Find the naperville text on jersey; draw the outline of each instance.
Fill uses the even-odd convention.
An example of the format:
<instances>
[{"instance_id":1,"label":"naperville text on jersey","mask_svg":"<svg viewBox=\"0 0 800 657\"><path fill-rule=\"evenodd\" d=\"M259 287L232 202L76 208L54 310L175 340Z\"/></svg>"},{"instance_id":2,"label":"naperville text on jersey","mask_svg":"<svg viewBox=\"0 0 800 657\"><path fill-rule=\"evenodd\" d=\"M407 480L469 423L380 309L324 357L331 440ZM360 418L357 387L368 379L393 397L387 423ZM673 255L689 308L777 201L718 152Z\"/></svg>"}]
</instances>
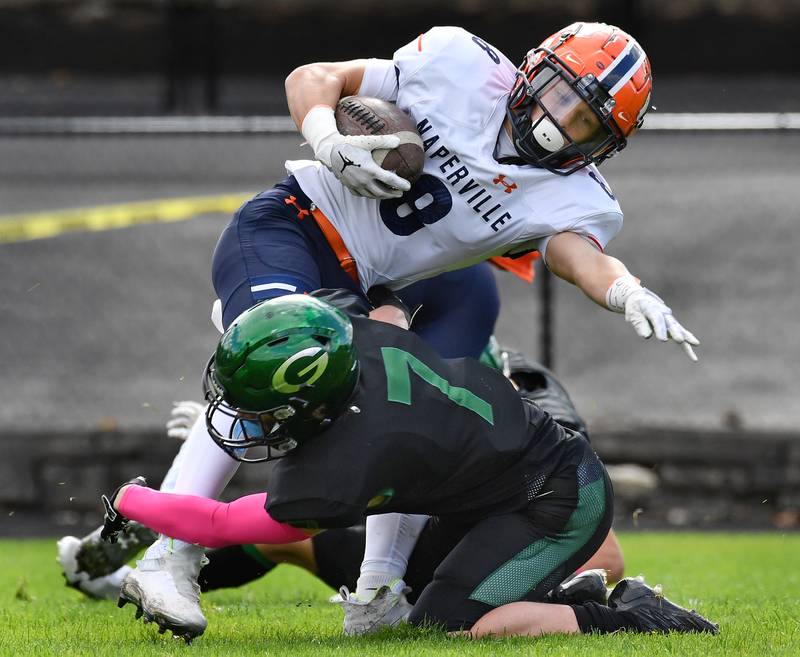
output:
<instances>
[{"instance_id":1,"label":"naperville text on jersey","mask_svg":"<svg viewBox=\"0 0 800 657\"><path fill-rule=\"evenodd\" d=\"M448 148L441 144L435 150L431 150L433 146L439 142L439 136L435 134L428 134L433 127L427 118L423 118L417 125L417 130L423 140L424 151L431 160L442 158L441 163L437 166L451 187L455 189L459 196L465 196L467 204L491 227L493 231L498 232L500 226L510 222L514 219L509 212L505 211L501 203L492 203L494 196L471 177L470 171L462 162L458 155L452 154Z\"/></svg>"}]
</instances>

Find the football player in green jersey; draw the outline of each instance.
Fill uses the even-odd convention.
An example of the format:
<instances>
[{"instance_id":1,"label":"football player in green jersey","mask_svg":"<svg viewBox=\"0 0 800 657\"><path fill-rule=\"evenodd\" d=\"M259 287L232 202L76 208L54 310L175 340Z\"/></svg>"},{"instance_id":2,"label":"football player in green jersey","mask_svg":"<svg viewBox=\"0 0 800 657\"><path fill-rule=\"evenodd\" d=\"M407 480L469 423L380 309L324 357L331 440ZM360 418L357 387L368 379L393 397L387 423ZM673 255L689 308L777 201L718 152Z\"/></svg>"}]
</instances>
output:
<instances>
[{"instance_id":1,"label":"football player in green jersey","mask_svg":"<svg viewBox=\"0 0 800 657\"><path fill-rule=\"evenodd\" d=\"M633 630L717 631L712 622L668 602L637 580L624 579L610 595L608 607L597 602L569 605L543 604L546 594L589 558L605 539L611 524L613 497L605 470L587 442L576 432L561 426L537 405L521 397L505 377L471 359L443 360L415 335L391 324L367 320L359 298L352 296L348 314L312 296L286 296L261 303L243 314L225 333L207 369L209 430L218 444L235 459L251 459L245 449L263 447L265 459L280 456L270 478L269 493L247 496L227 505L203 498L171 495L136 485L121 486L107 503L106 533L113 537L128 517L184 541L215 547L239 543L290 543L323 529L353 526L372 513L431 514L437 554L429 560L430 576L407 619L413 624L433 623L449 631L471 631L474 635ZM376 595L371 614L404 616L403 597L386 587ZM407 325L406 310L390 302L379 309L392 324ZM136 602L136 591L126 590L127 578L121 590L122 601ZM219 431L218 415L230 418L228 431ZM170 627L169 618L158 618L158 624L183 634L185 629Z\"/></svg>"}]
</instances>

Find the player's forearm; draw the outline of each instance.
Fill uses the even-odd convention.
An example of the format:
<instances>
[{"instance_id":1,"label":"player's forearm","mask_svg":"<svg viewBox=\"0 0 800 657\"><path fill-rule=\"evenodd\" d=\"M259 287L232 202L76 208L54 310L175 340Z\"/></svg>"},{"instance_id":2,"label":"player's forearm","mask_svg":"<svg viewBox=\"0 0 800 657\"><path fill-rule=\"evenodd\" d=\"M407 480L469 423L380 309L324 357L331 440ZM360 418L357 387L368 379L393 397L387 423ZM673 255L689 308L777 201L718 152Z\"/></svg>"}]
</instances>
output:
<instances>
[{"instance_id":1,"label":"player's forearm","mask_svg":"<svg viewBox=\"0 0 800 657\"><path fill-rule=\"evenodd\" d=\"M630 275L625 265L616 258L601 254L599 258L588 266L580 268L576 275L575 284L583 293L599 305L608 308L607 301L607 294L610 287L615 281L621 277Z\"/></svg>"},{"instance_id":2,"label":"player's forearm","mask_svg":"<svg viewBox=\"0 0 800 657\"><path fill-rule=\"evenodd\" d=\"M552 238L547 249L547 265L552 272L566 281L574 284L591 299L600 306L607 307L606 300L607 293L613 282L623 276L630 275L626 266L619 260L601 252L584 238L574 233L562 233Z\"/></svg>"},{"instance_id":3,"label":"player's forearm","mask_svg":"<svg viewBox=\"0 0 800 657\"><path fill-rule=\"evenodd\" d=\"M400 136L375 134L341 135L334 111L340 98L357 93L361 86L366 67L365 60L354 60L345 62L309 64L296 69L287 78L285 83L288 106L293 120L314 153L314 157L332 172L337 179L355 195L373 199L398 198L411 187L409 181L397 175L394 171L383 169L373 158L372 152L376 150L391 150L400 146Z\"/></svg>"},{"instance_id":4,"label":"player's forearm","mask_svg":"<svg viewBox=\"0 0 800 657\"><path fill-rule=\"evenodd\" d=\"M646 339L654 335L661 341L672 340L681 345L688 357L693 361L698 360L693 347L699 345L699 340L673 317L671 308L653 292L641 286L639 280L630 274L624 264L615 258L605 255L591 245L589 241L574 233L565 232L554 236L547 245L546 256L548 266L556 275L576 285L591 299L607 309L624 314L626 321L631 324L639 336Z\"/></svg>"},{"instance_id":5,"label":"player's forearm","mask_svg":"<svg viewBox=\"0 0 800 657\"><path fill-rule=\"evenodd\" d=\"M305 540L309 535L304 531L272 519L265 508L267 494L263 493L246 496L227 504L203 497L165 493L140 486L131 485L121 490L114 502L114 506L124 517L137 521L159 533L188 542L215 548L239 544L254 544L258 543L281 544Z\"/></svg>"},{"instance_id":6,"label":"player's forearm","mask_svg":"<svg viewBox=\"0 0 800 657\"><path fill-rule=\"evenodd\" d=\"M342 96L355 94L360 86L364 70L363 62L359 60L352 62L307 64L296 69L285 79L285 88L290 114L297 127L301 129L303 121L310 110L317 105L323 105L334 108Z\"/></svg>"}]
</instances>

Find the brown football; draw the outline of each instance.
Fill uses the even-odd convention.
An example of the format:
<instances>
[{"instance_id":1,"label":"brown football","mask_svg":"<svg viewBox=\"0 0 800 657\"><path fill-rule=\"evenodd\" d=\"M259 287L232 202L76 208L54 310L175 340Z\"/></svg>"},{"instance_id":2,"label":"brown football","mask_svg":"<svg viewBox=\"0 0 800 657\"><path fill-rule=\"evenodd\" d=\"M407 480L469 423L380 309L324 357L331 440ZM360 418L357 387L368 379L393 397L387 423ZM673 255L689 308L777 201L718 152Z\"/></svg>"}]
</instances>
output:
<instances>
[{"instance_id":1,"label":"brown football","mask_svg":"<svg viewBox=\"0 0 800 657\"><path fill-rule=\"evenodd\" d=\"M410 182L416 181L421 175L424 164L424 153L422 141L410 116L391 102L375 98L359 96L351 96L340 99L335 110L336 125L342 135L383 135L396 134L402 141L397 148L390 150L373 150L373 158L383 169L390 170Z\"/></svg>"}]
</instances>

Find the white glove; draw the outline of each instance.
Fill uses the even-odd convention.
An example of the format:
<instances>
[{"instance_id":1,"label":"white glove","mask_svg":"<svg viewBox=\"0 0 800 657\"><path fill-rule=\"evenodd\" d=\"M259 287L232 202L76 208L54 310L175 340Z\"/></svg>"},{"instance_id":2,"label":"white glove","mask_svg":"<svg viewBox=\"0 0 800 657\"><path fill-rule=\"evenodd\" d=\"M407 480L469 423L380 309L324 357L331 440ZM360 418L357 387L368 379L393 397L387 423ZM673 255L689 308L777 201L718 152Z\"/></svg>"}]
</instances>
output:
<instances>
[{"instance_id":1,"label":"white glove","mask_svg":"<svg viewBox=\"0 0 800 657\"><path fill-rule=\"evenodd\" d=\"M167 436L173 438L184 441L188 438L192 427L200 416L206 412L206 404L188 400L184 401L173 402L173 408L171 411L172 418L166 424Z\"/></svg>"},{"instance_id":2,"label":"white glove","mask_svg":"<svg viewBox=\"0 0 800 657\"><path fill-rule=\"evenodd\" d=\"M648 289L641 286L633 276L627 275L615 279L606 294L606 305L612 310L625 314L626 321L631 324L639 336L646 339L654 335L658 339L665 342L670 339L681 345L688 357L695 363L698 359L692 347L700 344L698 339L675 319L671 310L660 297Z\"/></svg>"},{"instance_id":3,"label":"white glove","mask_svg":"<svg viewBox=\"0 0 800 657\"><path fill-rule=\"evenodd\" d=\"M397 198L410 189L410 183L394 173L383 169L373 160L372 151L386 149L390 150L400 146L400 139L395 135L371 135L344 136L337 130L333 109L327 106L317 105L309 111L302 124L302 133L314 151L316 158L332 171L339 181L354 194L374 199Z\"/></svg>"}]
</instances>

